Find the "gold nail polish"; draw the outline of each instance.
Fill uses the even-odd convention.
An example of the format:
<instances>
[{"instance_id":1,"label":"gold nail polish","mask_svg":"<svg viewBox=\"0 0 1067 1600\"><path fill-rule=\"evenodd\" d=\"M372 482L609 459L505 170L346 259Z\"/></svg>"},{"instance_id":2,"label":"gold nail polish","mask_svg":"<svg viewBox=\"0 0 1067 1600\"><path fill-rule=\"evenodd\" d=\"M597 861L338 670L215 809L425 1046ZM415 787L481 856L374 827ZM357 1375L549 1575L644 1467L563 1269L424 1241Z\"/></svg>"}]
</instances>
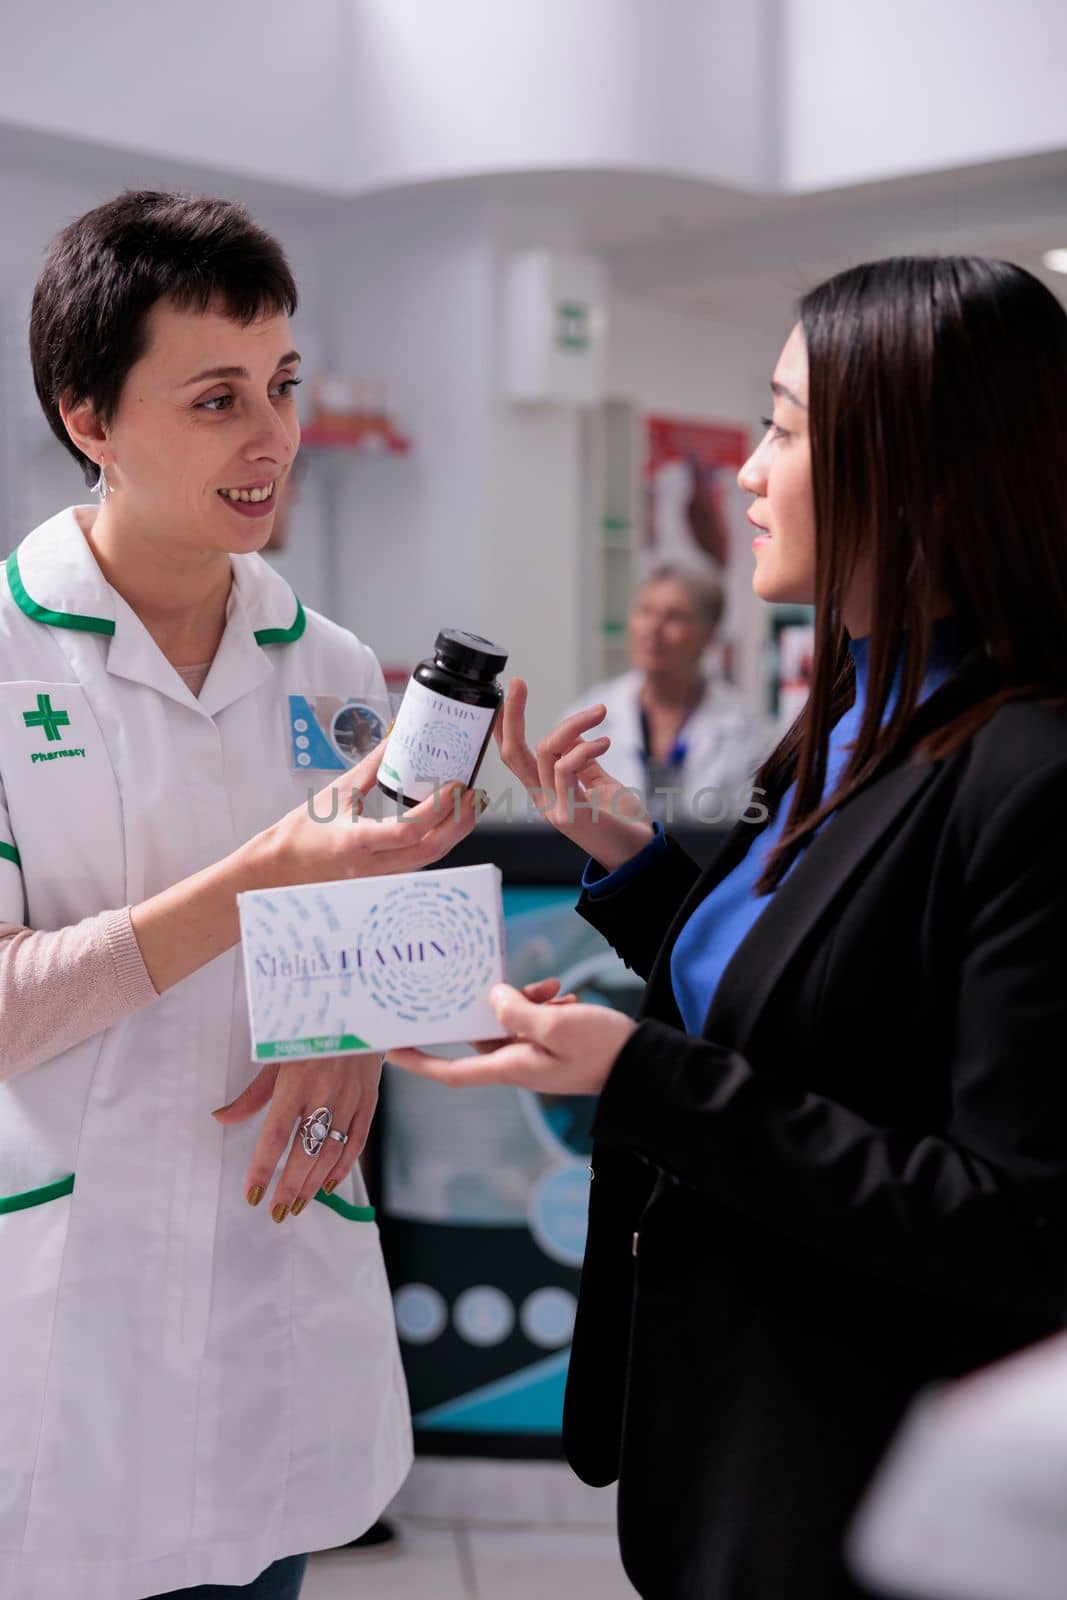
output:
<instances>
[{"instance_id":1,"label":"gold nail polish","mask_svg":"<svg viewBox=\"0 0 1067 1600\"><path fill-rule=\"evenodd\" d=\"M262 1197L263 1191L262 1187L258 1185L253 1185L247 1190L246 1199L250 1206L257 1206Z\"/></svg>"},{"instance_id":2,"label":"gold nail polish","mask_svg":"<svg viewBox=\"0 0 1067 1600\"><path fill-rule=\"evenodd\" d=\"M298 1197L293 1203L291 1209L291 1214L296 1217L304 1209L306 1202L303 1198Z\"/></svg>"},{"instance_id":3,"label":"gold nail polish","mask_svg":"<svg viewBox=\"0 0 1067 1600\"><path fill-rule=\"evenodd\" d=\"M272 1210L272 1218L277 1223L282 1223L290 1210L288 1204L276 1204Z\"/></svg>"},{"instance_id":4,"label":"gold nail polish","mask_svg":"<svg viewBox=\"0 0 1067 1600\"><path fill-rule=\"evenodd\" d=\"M334 1179L330 1179L323 1185L324 1191L327 1195L332 1194L337 1185L339 1180Z\"/></svg>"}]
</instances>

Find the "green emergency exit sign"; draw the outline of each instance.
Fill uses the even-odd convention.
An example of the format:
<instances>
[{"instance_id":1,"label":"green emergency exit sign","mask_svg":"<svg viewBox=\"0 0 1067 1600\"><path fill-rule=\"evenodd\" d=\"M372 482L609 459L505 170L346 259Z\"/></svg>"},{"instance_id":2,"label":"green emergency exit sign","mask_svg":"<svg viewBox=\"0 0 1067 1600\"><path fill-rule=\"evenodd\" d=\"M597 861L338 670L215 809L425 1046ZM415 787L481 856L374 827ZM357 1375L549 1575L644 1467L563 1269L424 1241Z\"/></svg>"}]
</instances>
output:
<instances>
[{"instance_id":1,"label":"green emergency exit sign","mask_svg":"<svg viewBox=\"0 0 1067 1600\"><path fill-rule=\"evenodd\" d=\"M557 302L556 313L556 344L559 349L577 352L587 351L590 344L590 308L587 304L571 300Z\"/></svg>"}]
</instances>

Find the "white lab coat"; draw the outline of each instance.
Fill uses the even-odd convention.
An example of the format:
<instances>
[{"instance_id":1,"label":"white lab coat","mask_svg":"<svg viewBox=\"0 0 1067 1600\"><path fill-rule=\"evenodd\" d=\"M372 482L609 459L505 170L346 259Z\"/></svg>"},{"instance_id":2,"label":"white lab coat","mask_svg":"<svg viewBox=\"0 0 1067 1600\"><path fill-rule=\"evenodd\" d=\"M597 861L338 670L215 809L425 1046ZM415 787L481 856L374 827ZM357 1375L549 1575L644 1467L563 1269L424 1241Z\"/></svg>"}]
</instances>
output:
<instances>
[{"instance_id":1,"label":"white lab coat","mask_svg":"<svg viewBox=\"0 0 1067 1600\"><path fill-rule=\"evenodd\" d=\"M670 803L674 820L725 824L736 819L748 804L753 774L772 746L755 718L748 713L739 692L733 685L708 677L703 698L686 721L680 736L687 749L679 774L671 783L681 791ZM645 778L639 696L643 675L635 669L597 684L569 706L563 716L602 702L606 707L605 719L582 736L588 739L610 736L612 743L601 759L603 767L623 784L645 795ZM672 818L669 810L663 815L668 827Z\"/></svg>"},{"instance_id":2,"label":"white lab coat","mask_svg":"<svg viewBox=\"0 0 1067 1600\"><path fill-rule=\"evenodd\" d=\"M0 1087L0 1594L7 1600L133 1600L193 1584L244 1585L278 1557L346 1542L370 1525L406 1477L412 1456L409 1412L376 1223L353 1214L367 1204L359 1169L336 1193L348 1209L315 1203L283 1226L245 1202L242 1183L262 1118L224 1130L209 1114L254 1077L242 967L236 948L215 959L136 1013ZM130 607L106 582L70 509L30 533L0 572L0 919L51 930L150 896L226 855L331 780L329 773L293 770L287 695L357 696L388 711L385 685L374 654L347 631L301 606L288 585L258 554L235 555L225 632L199 699L193 696ZM41 694L66 723L27 725ZM60 749L85 753L33 761Z\"/></svg>"},{"instance_id":3,"label":"white lab coat","mask_svg":"<svg viewBox=\"0 0 1067 1600\"><path fill-rule=\"evenodd\" d=\"M913 1401L857 1512L845 1549L857 1574L880 1593L937 1600L1063 1600L1067 1559L1064 1501L1067 1488L1067 1334L1060 1333L955 1381L928 1385Z\"/></svg>"}]
</instances>

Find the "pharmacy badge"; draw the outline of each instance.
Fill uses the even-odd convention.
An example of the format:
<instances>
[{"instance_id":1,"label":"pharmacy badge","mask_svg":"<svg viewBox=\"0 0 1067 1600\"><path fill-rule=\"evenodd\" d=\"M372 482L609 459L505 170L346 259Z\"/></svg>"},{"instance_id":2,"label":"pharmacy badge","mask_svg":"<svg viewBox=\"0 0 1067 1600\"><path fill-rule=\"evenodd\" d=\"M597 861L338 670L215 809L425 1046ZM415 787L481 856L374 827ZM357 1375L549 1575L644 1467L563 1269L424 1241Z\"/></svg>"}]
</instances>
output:
<instances>
[{"instance_id":1,"label":"pharmacy badge","mask_svg":"<svg viewBox=\"0 0 1067 1600\"><path fill-rule=\"evenodd\" d=\"M364 699L324 695L290 694L287 698L292 770L298 772L316 770L339 771L354 766L383 739L390 711L387 705L379 706Z\"/></svg>"}]
</instances>

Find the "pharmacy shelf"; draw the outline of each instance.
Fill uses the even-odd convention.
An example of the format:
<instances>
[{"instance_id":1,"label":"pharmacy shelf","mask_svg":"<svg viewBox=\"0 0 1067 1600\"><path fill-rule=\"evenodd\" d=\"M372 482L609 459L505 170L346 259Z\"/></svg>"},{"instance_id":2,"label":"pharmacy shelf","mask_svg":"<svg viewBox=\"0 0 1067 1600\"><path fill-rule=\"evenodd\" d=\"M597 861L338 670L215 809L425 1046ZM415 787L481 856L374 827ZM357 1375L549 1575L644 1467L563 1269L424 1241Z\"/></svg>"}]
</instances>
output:
<instances>
[{"instance_id":1,"label":"pharmacy shelf","mask_svg":"<svg viewBox=\"0 0 1067 1600\"><path fill-rule=\"evenodd\" d=\"M640 486L638 412L629 399L615 397L605 401L586 415L583 428L585 560L584 567L585 614L593 621L585 637L584 682L594 683L626 671L629 661L626 624L635 578L635 531L638 521Z\"/></svg>"},{"instance_id":2,"label":"pharmacy shelf","mask_svg":"<svg viewBox=\"0 0 1067 1600\"><path fill-rule=\"evenodd\" d=\"M403 435L374 428L357 431L312 423L302 430L301 447L314 451L322 450L371 457L393 456L410 454L413 448L412 441Z\"/></svg>"}]
</instances>

